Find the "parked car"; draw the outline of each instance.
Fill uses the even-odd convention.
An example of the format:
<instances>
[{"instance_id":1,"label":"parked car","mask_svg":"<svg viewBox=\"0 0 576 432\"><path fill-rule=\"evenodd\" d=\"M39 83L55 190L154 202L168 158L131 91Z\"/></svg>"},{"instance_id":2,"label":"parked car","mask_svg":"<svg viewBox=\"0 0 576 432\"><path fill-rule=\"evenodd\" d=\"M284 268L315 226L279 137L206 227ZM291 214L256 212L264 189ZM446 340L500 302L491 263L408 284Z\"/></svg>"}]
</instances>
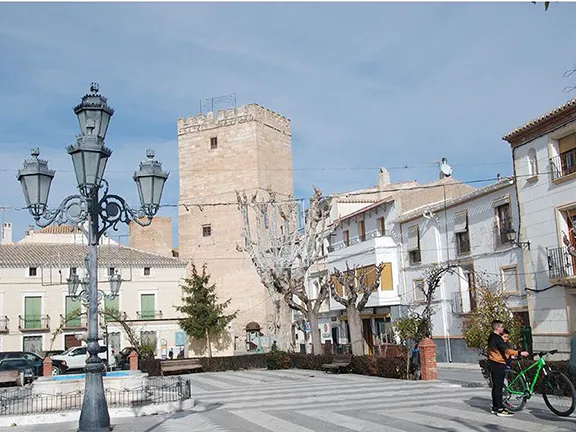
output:
<instances>
[{"instance_id":1,"label":"parked car","mask_svg":"<svg viewBox=\"0 0 576 432\"><path fill-rule=\"evenodd\" d=\"M14 371L16 370L23 374L24 378L24 384L30 383L34 381L35 375L33 369L33 364L25 358L7 358L9 359L0 360L0 371Z\"/></svg>"},{"instance_id":2,"label":"parked car","mask_svg":"<svg viewBox=\"0 0 576 432\"><path fill-rule=\"evenodd\" d=\"M36 354L31 352L17 351L10 351L8 352L0 352L0 360L6 359L23 358L27 360L32 364L34 372L36 376L43 376L43 364L44 358ZM53 360L52 371L52 375L59 375L65 373L68 368L66 361L60 360Z\"/></svg>"},{"instance_id":3,"label":"parked car","mask_svg":"<svg viewBox=\"0 0 576 432\"><path fill-rule=\"evenodd\" d=\"M88 355L86 346L79 346L77 347L73 347L58 355L51 356L52 361L65 361L69 370L80 370L85 368ZM115 365L115 360L113 356L109 359L107 358L108 346L100 346L100 351L97 355L106 363L107 359L109 364L111 366Z\"/></svg>"}]
</instances>

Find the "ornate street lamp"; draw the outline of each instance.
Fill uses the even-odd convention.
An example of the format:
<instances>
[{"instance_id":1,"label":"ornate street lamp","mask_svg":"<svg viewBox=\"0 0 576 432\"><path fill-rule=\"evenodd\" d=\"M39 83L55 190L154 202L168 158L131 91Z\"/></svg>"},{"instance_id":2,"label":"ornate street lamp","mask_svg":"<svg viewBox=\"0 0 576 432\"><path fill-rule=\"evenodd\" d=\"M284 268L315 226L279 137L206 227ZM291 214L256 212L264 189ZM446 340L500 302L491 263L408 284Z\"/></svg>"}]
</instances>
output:
<instances>
[{"instance_id":1,"label":"ornate street lamp","mask_svg":"<svg viewBox=\"0 0 576 432\"><path fill-rule=\"evenodd\" d=\"M73 110L78 118L81 132L75 144L66 148L71 156L78 185L79 194L66 197L56 210L48 210L47 204L51 182L55 172L48 169L47 161L38 159L39 149L32 150L32 159L27 159L16 177L22 186L28 209L41 228L53 224L72 224L78 226L88 238L89 252L86 260L87 276L82 280L76 275L71 275L67 281L69 294L76 299L80 299L88 304L88 332L85 391L79 425L79 432L102 432L110 430L110 420L102 379L105 368L99 357L98 330L98 303L104 297L115 297L119 292L122 280L119 274L110 275L110 295L98 290L98 246L101 236L110 228L116 229L118 224L133 221L142 226L148 226L159 209L163 188L169 174L163 171L161 163L155 160L153 151L147 150L147 160L140 164L140 170L134 174L141 202L140 209L132 209L122 197L108 193L108 184L104 178L106 163L113 152L105 146L104 141L109 123L114 111L107 103L107 99L99 94L98 84L92 83L90 91Z\"/></svg>"},{"instance_id":2,"label":"ornate street lamp","mask_svg":"<svg viewBox=\"0 0 576 432\"><path fill-rule=\"evenodd\" d=\"M25 160L23 168L18 171L17 179L21 183L27 206L30 212L36 220L43 214L46 209L51 183L56 171L48 169L48 161L37 158L40 153L38 147L31 150L31 159Z\"/></svg>"},{"instance_id":3,"label":"ornate street lamp","mask_svg":"<svg viewBox=\"0 0 576 432\"><path fill-rule=\"evenodd\" d=\"M147 160L141 162L139 171L134 173L133 178L137 185L141 204L148 217L153 217L158 211L164 186L169 174L166 172L162 171L162 164L154 159L155 153L153 150L147 150Z\"/></svg>"},{"instance_id":4,"label":"ornate street lamp","mask_svg":"<svg viewBox=\"0 0 576 432\"><path fill-rule=\"evenodd\" d=\"M526 249L530 250L530 241L524 242L517 241L516 230L515 232L514 228L510 228L505 232L506 236L509 243L516 245L522 248L526 248Z\"/></svg>"}]
</instances>

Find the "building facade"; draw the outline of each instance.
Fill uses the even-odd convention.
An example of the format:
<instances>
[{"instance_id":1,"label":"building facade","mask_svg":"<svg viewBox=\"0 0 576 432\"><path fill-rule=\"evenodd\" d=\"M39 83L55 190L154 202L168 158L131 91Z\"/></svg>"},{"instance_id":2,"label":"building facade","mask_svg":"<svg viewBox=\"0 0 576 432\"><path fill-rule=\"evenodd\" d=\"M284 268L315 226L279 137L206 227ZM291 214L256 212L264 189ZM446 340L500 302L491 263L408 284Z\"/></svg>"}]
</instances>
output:
<instances>
[{"instance_id":1,"label":"building facade","mask_svg":"<svg viewBox=\"0 0 576 432\"><path fill-rule=\"evenodd\" d=\"M38 231L29 230L23 239L16 243L12 242L9 223L4 223L4 240L0 247L0 350L25 350L39 353L65 349L82 344L87 328L86 315L78 315L78 310L84 313L85 307L78 301L74 301L68 294L67 278L72 274L77 274L81 279L86 273L84 259L88 252L84 236L79 229L71 226L47 227ZM117 273L122 276L122 285L118 296L112 300L107 299L101 303L101 310L116 310L131 329L141 338L156 347L156 357L163 357L171 347L177 353L185 344L178 322L179 313L175 309L181 298L180 282L186 275L186 263L180 260L125 247L107 238L103 238L99 250L99 290L110 293L108 281L111 274ZM111 320L101 320L101 340L116 352L131 344L123 328Z\"/></svg>"},{"instance_id":2,"label":"building facade","mask_svg":"<svg viewBox=\"0 0 576 432\"><path fill-rule=\"evenodd\" d=\"M236 202L236 192L244 191L250 196L257 192L274 191L280 199L293 195L293 181L290 120L262 106L252 104L234 109L192 116L178 121L179 168L179 256L199 267L205 264L217 291L220 301L232 299L228 311L238 311L237 318L230 324L228 334L215 347L215 355L229 355L243 352L257 345L264 350L270 347L274 335L269 332L273 321L272 308L268 293L262 284L247 254L238 252L237 245L241 245L242 218Z\"/></svg>"},{"instance_id":3,"label":"building facade","mask_svg":"<svg viewBox=\"0 0 576 432\"><path fill-rule=\"evenodd\" d=\"M462 335L462 325L467 315L475 310L478 298L477 289L481 286L502 290L509 294L509 306L527 328L530 324L527 310L524 274L522 262L523 249L509 239L508 231L519 224L518 208L513 178L503 180L461 196L422 206L399 217L403 253L400 266L405 284L401 297L408 310L419 312L423 309L426 272L432 264L450 265L455 267L443 276L434 298L433 337L437 345L437 359L441 362L476 362L478 354L468 349Z\"/></svg>"},{"instance_id":4,"label":"building facade","mask_svg":"<svg viewBox=\"0 0 576 432\"><path fill-rule=\"evenodd\" d=\"M570 338L576 328L576 259L573 247L576 243L574 228L576 221L576 99L572 99L565 104L518 128L503 137L511 146L521 222L516 230L522 242L530 242L530 249L524 252L524 271L526 275L526 286L529 294L528 301L535 350L558 349L565 358L569 352Z\"/></svg>"},{"instance_id":5,"label":"building facade","mask_svg":"<svg viewBox=\"0 0 576 432\"><path fill-rule=\"evenodd\" d=\"M422 184L415 182L391 183L387 170L382 167L377 186L369 189L338 194L332 199L331 226L332 233L325 247L326 252L309 273L308 284L309 295L315 299L319 289L319 279L333 273L334 269L366 274L366 283L371 284L375 281L377 264L385 264L380 277L378 290L372 294L362 313L364 350L369 355L381 350L383 345L393 340L392 322L401 316L404 304L402 297L404 288L402 232L398 217L421 205L436 202L445 196L452 198L469 193L473 188L449 177L433 182ZM341 349L349 343L349 334L344 307L330 296L321 310L319 329L323 344ZM336 283L336 290L341 294L343 288ZM299 340L305 339L305 335L299 333ZM324 347L329 352L332 347Z\"/></svg>"}]
</instances>

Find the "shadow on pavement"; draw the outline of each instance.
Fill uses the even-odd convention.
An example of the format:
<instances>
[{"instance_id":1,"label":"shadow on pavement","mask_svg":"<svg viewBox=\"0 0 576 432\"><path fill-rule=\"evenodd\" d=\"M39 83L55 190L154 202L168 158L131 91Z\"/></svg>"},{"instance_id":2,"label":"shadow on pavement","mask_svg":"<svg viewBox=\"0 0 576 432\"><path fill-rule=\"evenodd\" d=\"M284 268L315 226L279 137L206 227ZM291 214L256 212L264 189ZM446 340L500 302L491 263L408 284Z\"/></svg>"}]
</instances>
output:
<instances>
[{"instance_id":1,"label":"shadow on pavement","mask_svg":"<svg viewBox=\"0 0 576 432\"><path fill-rule=\"evenodd\" d=\"M150 432L154 431L164 425L167 421L171 420L175 420L184 418L198 414L209 412L222 406L224 404L218 403L213 403L211 404L201 405L197 405L193 408L191 410L181 411L174 413L166 414L162 415L163 418L156 423L141 431L142 432ZM112 431L117 427L121 428L123 424L113 425Z\"/></svg>"}]
</instances>

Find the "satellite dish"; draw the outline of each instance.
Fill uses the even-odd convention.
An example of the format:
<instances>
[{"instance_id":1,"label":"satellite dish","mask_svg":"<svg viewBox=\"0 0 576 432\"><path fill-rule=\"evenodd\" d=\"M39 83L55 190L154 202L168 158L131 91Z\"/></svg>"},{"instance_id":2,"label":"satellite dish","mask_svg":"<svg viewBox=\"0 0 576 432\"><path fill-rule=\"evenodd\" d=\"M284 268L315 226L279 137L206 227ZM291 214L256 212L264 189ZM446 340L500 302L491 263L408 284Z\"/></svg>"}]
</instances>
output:
<instances>
[{"instance_id":1,"label":"satellite dish","mask_svg":"<svg viewBox=\"0 0 576 432\"><path fill-rule=\"evenodd\" d=\"M442 178L451 176L453 171L451 166L447 163L447 159L445 158L443 158L440 166L441 176Z\"/></svg>"}]
</instances>

